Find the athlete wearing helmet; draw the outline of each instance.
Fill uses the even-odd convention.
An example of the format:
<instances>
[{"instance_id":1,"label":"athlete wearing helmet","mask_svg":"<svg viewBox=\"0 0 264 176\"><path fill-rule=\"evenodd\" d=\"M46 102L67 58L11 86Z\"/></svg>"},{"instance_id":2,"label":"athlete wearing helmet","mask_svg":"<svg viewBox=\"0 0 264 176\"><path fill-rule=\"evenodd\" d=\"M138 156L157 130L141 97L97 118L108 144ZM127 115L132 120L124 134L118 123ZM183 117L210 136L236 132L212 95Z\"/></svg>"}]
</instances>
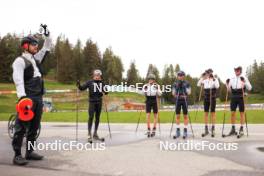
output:
<instances>
[{"instance_id":1,"label":"athlete wearing helmet","mask_svg":"<svg viewBox=\"0 0 264 176\"><path fill-rule=\"evenodd\" d=\"M15 84L18 98L19 98L19 102L26 98L33 100L33 109L34 117L28 122L24 122L17 118L15 125L15 131L13 140L12 144L15 154L13 161L14 164L19 165L24 165L28 163L27 160L39 160L43 159L43 156L39 155L32 150L34 150L32 146L36 140L37 131L40 125L41 118L42 114L42 108L43 104L42 101L42 97L44 93L44 85L42 77L42 73L40 67L42 64L51 47L51 38L49 38L49 35L45 36L45 41L43 46L41 50L38 50L38 40L33 36L30 35L23 38L21 42L21 46L23 50L22 55L16 58L12 65L13 71L13 80ZM26 134L27 144L27 148L25 158L21 155L21 148L23 140L25 134ZM25 123L29 123L31 125L25 125Z\"/></svg>"},{"instance_id":2,"label":"athlete wearing helmet","mask_svg":"<svg viewBox=\"0 0 264 176\"><path fill-rule=\"evenodd\" d=\"M93 138L95 140L99 140L103 139L99 137L97 132L99 125L100 121L100 117L102 106L102 99L103 95L107 95L108 93L106 87L106 86L102 80L102 74L101 70L97 69L93 71L93 79L86 82L83 84L80 83L80 81L77 81L77 85L78 89L82 91L88 89L89 91L89 108L88 113L89 111L88 130L88 141L91 142L92 142ZM95 126L93 136L92 135L92 128L94 116L95 116Z\"/></svg>"},{"instance_id":3,"label":"athlete wearing helmet","mask_svg":"<svg viewBox=\"0 0 264 176\"><path fill-rule=\"evenodd\" d=\"M158 107L157 96L161 96L162 92L161 93L160 87L156 82L156 78L154 74L150 74L147 76L148 82L148 83L143 86L143 94L145 95L146 99L145 103L146 103L147 122L147 136L149 137L153 137L155 136L157 120ZM152 130L152 132L151 133L150 118L151 110L153 110L154 116L154 122Z\"/></svg>"},{"instance_id":4,"label":"athlete wearing helmet","mask_svg":"<svg viewBox=\"0 0 264 176\"><path fill-rule=\"evenodd\" d=\"M177 74L177 81L174 83L172 93L176 100L175 102L176 120L176 126L177 126L176 130L176 134L174 137L174 139L180 137L180 117L181 109L183 110L184 122L184 128L183 137L184 139L187 138L187 134L188 116L188 111L187 96L191 93L191 89L190 84L186 81L185 80L185 72L181 71L180 70Z\"/></svg>"}]
</instances>

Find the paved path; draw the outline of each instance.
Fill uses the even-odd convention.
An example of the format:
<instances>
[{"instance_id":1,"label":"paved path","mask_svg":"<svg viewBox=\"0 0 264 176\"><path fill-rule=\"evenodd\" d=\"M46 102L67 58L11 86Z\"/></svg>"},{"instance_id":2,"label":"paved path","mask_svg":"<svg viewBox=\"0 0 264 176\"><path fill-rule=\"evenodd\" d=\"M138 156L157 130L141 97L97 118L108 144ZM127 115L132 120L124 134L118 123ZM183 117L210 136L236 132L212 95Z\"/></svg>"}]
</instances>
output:
<instances>
[{"instance_id":1,"label":"paved path","mask_svg":"<svg viewBox=\"0 0 264 176\"><path fill-rule=\"evenodd\" d=\"M103 123L100 127L100 135L106 137L105 146L105 150L99 151L74 150L70 151L38 151L45 156L45 160L32 162L27 167L18 167L12 165L12 161L13 153L10 145L11 141L7 134L7 122L0 122L0 175L6 176L13 175L26 176L33 175L42 176L64 175L62 176L81 175L104 175L115 176L157 175L204 176L264 176L264 152L264 148L264 125L249 125L249 130L250 136L237 139L234 137L222 138L220 134L221 130L221 125L217 126L217 136L213 139L209 137L202 139L200 136L204 127L198 124L193 126L196 136L193 140L190 133L189 141L196 144L206 140L214 144L222 142L229 143L237 143L238 147L238 151L211 151L207 149L203 151L194 150L190 151L161 150L160 145L166 143L172 145L187 142L182 140L174 140L168 137L169 135L170 124L162 124L161 129L161 134L154 138L149 139L144 135L145 125L141 123L137 134L135 134L135 124L111 124L112 136L112 140L109 139L107 125ZM38 141L40 143L46 143L58 140L62 143L70 142L75 140L75 123L43 123L41 135ZM79 142L85 145L87 132L85 123L79 125ZM230 127L226 125L226 133ZM98 147L98 143L93 145Z\"/></svg>"}]
</instances>

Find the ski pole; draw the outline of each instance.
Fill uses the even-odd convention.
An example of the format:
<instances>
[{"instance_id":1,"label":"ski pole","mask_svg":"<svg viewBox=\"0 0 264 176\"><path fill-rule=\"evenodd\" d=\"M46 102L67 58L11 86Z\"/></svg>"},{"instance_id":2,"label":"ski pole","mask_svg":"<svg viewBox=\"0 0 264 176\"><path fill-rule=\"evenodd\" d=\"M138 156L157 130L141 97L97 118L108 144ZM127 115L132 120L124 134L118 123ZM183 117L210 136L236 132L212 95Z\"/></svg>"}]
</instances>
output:
<instances>
[{"instance_id":1,"label":"ski pole","mask_svg":"<svg viewBox=\"0 0 264 176\"><path fill-rule=\"evenodd\" d=\"M78 123L79 119L78 115L79 107L79 90L77 87L76 92L76 141L78 141Z\"/></svg>"},{"instance_id":2,"label":"ski pole","mask_svg":"<svg viewBox=\"0 0 264 176\"><path fill-rule=\"evenodd\" d=\"M213 126L212 121L212 111L211 113L212 107L212 88L210 84L210 88L209 99L210 97L209 104L210 102L209 111L209 116L211 128L212 130L212 124Z\"/></svg>"},{"instance_id":3,"label":"ski pole","mask_svg":"<svg viewBox=\"0 0 264 176\"><path fill-rule=\"evenodd\" d=\"M244 107L244 111L245 115L244 113L245 119L246 127L247 135L248 138L248 130L247 117L246 108L245 95L244 88L242 88L242 92L243 96L242 94L243 98Z\"/></svg>"},{"instance_id":4,"label":"ski pole","mask_svg":"<svg viewBox=\"0 0 264 176\"><path fill-rule=\"evenodd\" d=\"M158 96L156 96L156 100L158 109L158 115L157 113L158 117L159 131L160 136L161 136L161 132L160 121L159 106L159 100Z\"/></svg>"},{"instance_id":5,"label":"ski pole","mask_svg":"<svg viewBox=\"0 0 264 176\"><path fill-rule=\"evenodd\" d=\"M137 125L135 133L137 133L140 121L141 117L142 109L140 111L139 117L137 123Z\"/></svg>"},{"instance_id":6,"label":"ski pole","mask_svg":"<svg viewBox=\"0 0 264 176\"><path fill-rule=\"evenodd\" d=\"M173 127L173 125L175 121L176 111L175 113L176 109L175 109L173 114L171 126L170 133L170 138L172 133ZM176 96L176 107L174 108L177 108L179 95L179 91L178 94Z\"/></svg>"},{"instance_id":7,"label":"ski pole","mask_svg":"<svg viewBox=\"0 0 264 176\"><path fill-rule=\"evenodd\" d=\"M110 139L112 138L110 126L109 117L108 113L107 106L106 98L104 98L105 112L106 110L107 119L108 127Z\"/></svg>"},{"instance_id":8,"label":"ski pole","mask_svg":"<svg viewBox=\"0 0 264 176\"><path fill-rule=\"evenodd\" d=\"M223 120L222 133L222 137L225 137L224 132L225 121L226 113L226 108L228 97L228 87L226 87L227 89L226 90L226 94L224 108L224 113Z\"/></svg>"},{"instance_id":9,"label":"ski pole","mask_svg":"<svg viewBox=\"0 0 264 176\"><path fill-rule=\"evenodd\" d=\"M202 84L200 88L199 98L198 99L197 106L195 114L195 122L197 119L198 110L199 106L199 102L201 101L202 92L203 88Z\"/></svg>"},{"instance_id":10,"label":"ski pole","mask_svg":"<svg viewBox=\"0 0 264 176\"><path fill-rule=\"evenodd\" d=\"M188 116L189 120L192 133L194 139L194 134L192 126L191 117L189 112L187 108ZM187 100L187 96L184 92L184 96L186 108L188 107Z\"/></svg>"}]
</instances>

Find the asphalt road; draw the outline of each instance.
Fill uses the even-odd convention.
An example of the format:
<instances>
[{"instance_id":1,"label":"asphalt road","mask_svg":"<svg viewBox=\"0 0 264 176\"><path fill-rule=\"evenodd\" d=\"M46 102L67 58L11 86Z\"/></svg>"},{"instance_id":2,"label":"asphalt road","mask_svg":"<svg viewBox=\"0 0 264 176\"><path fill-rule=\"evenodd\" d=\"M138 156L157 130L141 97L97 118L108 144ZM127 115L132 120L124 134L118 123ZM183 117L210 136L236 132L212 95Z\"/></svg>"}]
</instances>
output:
<instances>
[{"instance_id":1,"label":"asphalt road","mask_svg":"<svg viewBox=\"0 0 264 176\"><path fill-rule=\"evenodd\" d=\"M11 146L11 140L7 133L7 122L0 122L0 175L7 176L11 175L28 176L35 175L39 176L50 175L48 176L59 175L67 176L76 175L105 175L113 176L160 175L203 176L264 176L264 125L249 125L249 137L245 137L238 139L235 137L221 138L221 125L218 125L216 129L217 134L215 138L208 137L204 138L200 137L203 130L203 125L194 125L195 138L192 138L191 130L189 128L189 136L188 140L174 140L169 137L170 124L161 124L161 135L157 130L157 136L153 138L147 138L145 135L145 125L140 124L137 135L135 132L136 124L111 124L112 139L109 138L107 124L100 125L100 135L105 137L104 150L99 147L102 143L97 143L87 145L90 150L77 150L76 148L70 151L46 149L38 152L46 156L43 161L32 161L25 167L12 166L13 152ZM59 141L63 144L76 140L75 123L42 123L42 131L38 143L46 144L52 142ZM176 150L172 147L170 151L160 147L163 143L172 146L179 144L185 144L188 142L194 144L201 144L204 140L211 144L230 144L232 143L237 145L237 150L229 151L210 150L207 148L203 150L192 149L188 151L180 150ZM86 124L79 124L78 138L78 142L84 145L87 144L87 135ZM231 127L226 125L226 134Z\"/></svg>"}]
</instances>

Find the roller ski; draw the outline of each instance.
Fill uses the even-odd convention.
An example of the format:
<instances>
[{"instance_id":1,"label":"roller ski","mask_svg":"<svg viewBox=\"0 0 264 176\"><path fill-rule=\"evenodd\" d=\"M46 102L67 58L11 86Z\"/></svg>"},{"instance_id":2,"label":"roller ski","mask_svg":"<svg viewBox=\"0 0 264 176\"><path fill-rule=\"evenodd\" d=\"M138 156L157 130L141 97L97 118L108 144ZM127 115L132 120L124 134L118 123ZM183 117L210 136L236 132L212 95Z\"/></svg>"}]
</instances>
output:
<instances>
[{"instance_id":1,"label":"roller ski","mask_svg":"<svg viewBox=\"0 0 264 176\"><path fill-rule=\"evenodd\" d=\"M183 139L186 139L188 135L187 130L187 128L184 128L183 137Z\"/></svg>"},{"instance_id":2,"label":"roller ski","mask_svg":"<svg viewBox=\"0 0 264 176\"><path fill-rule=\"evenodd\" d=\"M239 132L237 136L238 139L244 136L243 126L242 128L241 126Z\"/></svg>"},{"instance_id":3,"label":"roller ski","mask_svg":"<svg viewBox=\"0 0 264 176\"><path fill-rule=\"evenodd\" d=\"M177 134L173 136L173 139L176 139L180 137L181 136L180 131L179 127L178 129L177 127L176 133Z\"/></svg>"},{"instance_id":4,"label":"roller ski","mask_svg":"<svg viewBox=\"0 0 264 176\"><path fill-rule=\"evenodd\" d=\"M200 136L205 137L208 135L209 135L209 133L208 126L205 127L205 132L201 134L203 135Z\"/></svg>"},{"instance_id":5,"label":"roller ski","mask_svg":"<svg viewBox=\"0 0 264 176\"><path fill-rule=\"evenodd\" d=\"M156 132L156 128L153 128L152 133L151 131L150 137L155 137Z\"/></svg>"},{"instance_id":6,"label":"roller ski","mask_svg":"<svg viewBox=\"0 0 264 176\"><path fill-rule=\"evenodd\" d=\"M234 127L232 127L231 132L230 130L229 134L225 135L225 134L222 135L223 139L225 137L236 136L237 134L237 132L236 132Z\"/></svg>"},{"instance_id":7,"label":"roller ski","mask_svg":"<svg viewBox=\"0 0 264 176\"><path fill-rule=\"evenodd\" d=\"M95 141L104 142L106 140L103 138L101 138L96 134L93 135L93 140Z\"/></svg>"}]
</instances>

